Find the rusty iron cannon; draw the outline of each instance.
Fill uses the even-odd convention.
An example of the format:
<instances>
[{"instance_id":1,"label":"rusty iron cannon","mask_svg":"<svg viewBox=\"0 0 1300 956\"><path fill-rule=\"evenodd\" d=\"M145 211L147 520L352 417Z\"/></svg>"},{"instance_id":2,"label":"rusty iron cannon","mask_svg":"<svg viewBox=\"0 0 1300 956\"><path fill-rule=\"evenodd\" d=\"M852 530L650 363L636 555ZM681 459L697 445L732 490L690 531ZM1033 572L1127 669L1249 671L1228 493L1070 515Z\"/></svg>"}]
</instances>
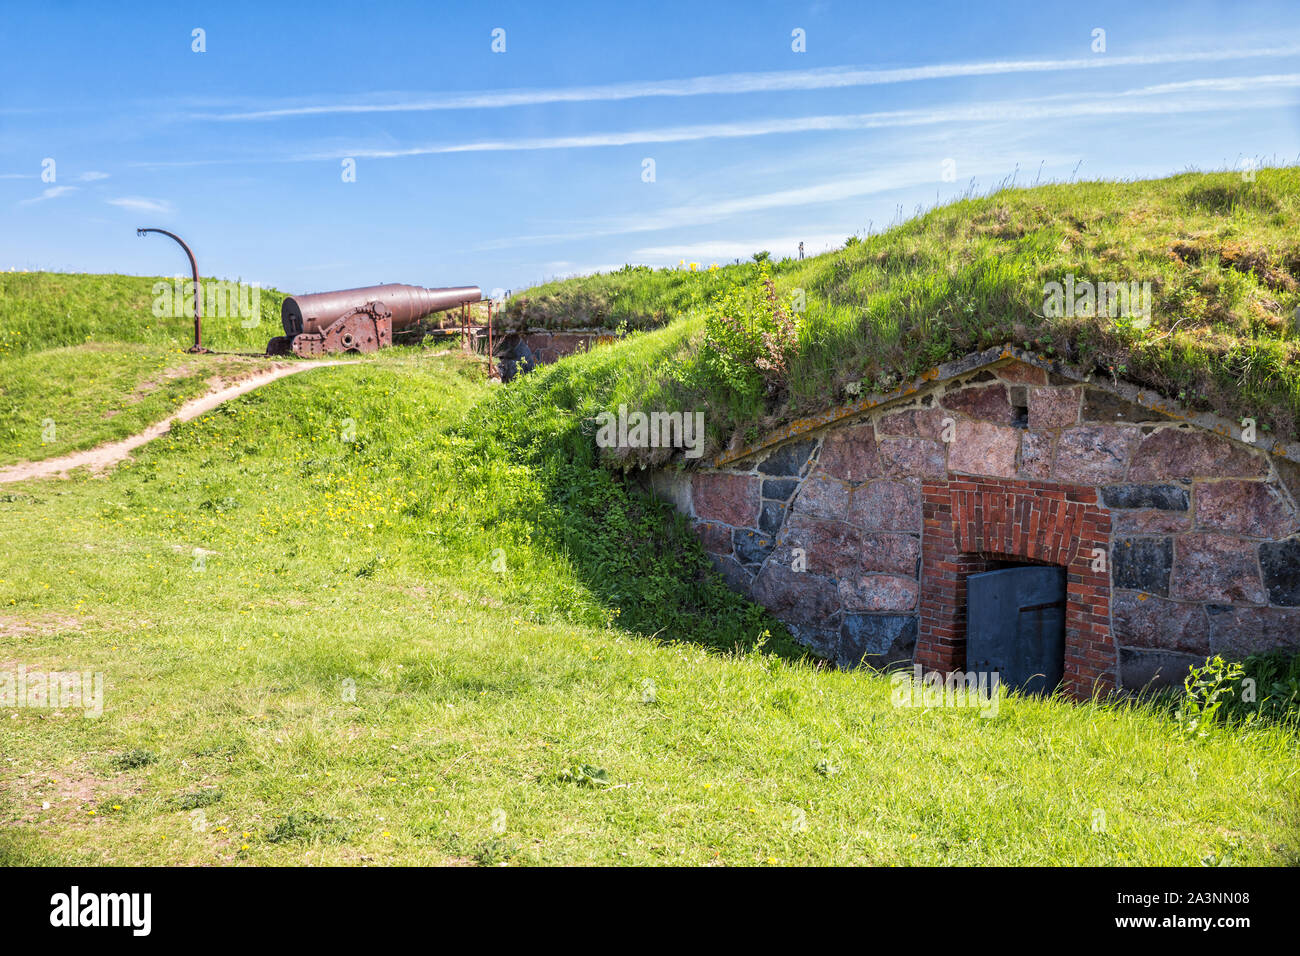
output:
<instances>
[{"instance_id":1,"label":"rusty iron cannon","mask_svg":"<svg viewBox=\"0 0 1300 956\"><path fill-rule=\"evenodd\" d=\"M340 352L371 352L392 344L393 334L414 329L424 317L483 299L479 287L426 288L400 284L382 285L288 297L283 301L281 317L285 335L270 339L266 354L294 354L304 357Z\"/></svg>"}]
</instances>

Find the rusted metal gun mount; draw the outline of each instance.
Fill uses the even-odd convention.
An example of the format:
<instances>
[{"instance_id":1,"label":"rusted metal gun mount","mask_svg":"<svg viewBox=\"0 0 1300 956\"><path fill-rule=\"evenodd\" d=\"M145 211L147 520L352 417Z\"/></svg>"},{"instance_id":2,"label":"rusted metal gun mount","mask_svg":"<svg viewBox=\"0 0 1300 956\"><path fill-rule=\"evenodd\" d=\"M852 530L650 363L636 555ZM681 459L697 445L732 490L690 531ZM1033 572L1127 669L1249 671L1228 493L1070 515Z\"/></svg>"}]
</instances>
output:
<instances>
[{"instance_id":1,"label":"rusted metal gun mount","mask_svg":"<svg viewBox=\"0 0 1300 956\"><path fill-rule=\"evenodd\" d=\"M285 342L285 352L291 351L300 357L315 357L334 352L372 352L392 344L392 312L381 302L373 301L350 310L319 332L299 334L291 337L277 337Z\"/></svg>"}]
</instances>

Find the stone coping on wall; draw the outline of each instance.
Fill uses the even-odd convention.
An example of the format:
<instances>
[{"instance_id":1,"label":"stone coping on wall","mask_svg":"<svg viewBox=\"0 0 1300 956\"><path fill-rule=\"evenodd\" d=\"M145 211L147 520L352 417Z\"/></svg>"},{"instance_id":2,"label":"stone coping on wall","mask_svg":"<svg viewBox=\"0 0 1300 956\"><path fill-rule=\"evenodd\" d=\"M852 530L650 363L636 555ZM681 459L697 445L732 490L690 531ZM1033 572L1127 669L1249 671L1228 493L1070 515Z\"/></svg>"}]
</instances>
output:
<instances>
[{"instance_id":1,"label":"stone coping on wall","mask_svg":"<svg viewBox=\"0 0 1300 956\"><path fill-rule=\"evenodd\" d=\"M1048 375L1058 377L1060 384L1082 384L1109 392L1122 399L1163 415L1176 422L1187 423L1236 441L1241 441L1241 423L1207 412L1194 414L1158 393L1123 380L1102 378L1062 362L1043 358L1035 353L1014 347L995 347L944 363L926 372L910 383L888 393L878 393L795 421L769 432L755 444L723 450L708 464L715 468L723 468L763 452L782 443L865 413L908 400L928 388L953 378L1014 361L1038 368ZM1270 442L1260 439L1251 446L1300 465L1300 442Z\"/></svg>"}]
</instances>

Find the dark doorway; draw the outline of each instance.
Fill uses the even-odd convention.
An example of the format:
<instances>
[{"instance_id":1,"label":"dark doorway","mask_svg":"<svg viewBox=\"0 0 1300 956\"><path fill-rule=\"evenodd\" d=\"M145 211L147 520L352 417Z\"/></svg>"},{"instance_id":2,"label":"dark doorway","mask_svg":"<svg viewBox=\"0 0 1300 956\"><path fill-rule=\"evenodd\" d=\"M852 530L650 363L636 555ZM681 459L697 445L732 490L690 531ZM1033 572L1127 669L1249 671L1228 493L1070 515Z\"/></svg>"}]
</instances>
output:
<instances>
[{"instance_id":1,"label":"dark doorway","mask_svg":"<svg viewBox=\"0 0 1300 956\"><path fill-rule=\"evenodd\" d=\"M970 575L966 578L967 614L966 672L998 672L1000 683L1027 693L1050 693L1062 680L1064 669L1064 621L1066 598L1066 570L1060 566L1022 565Z\"/></svg>"}]
</instances>

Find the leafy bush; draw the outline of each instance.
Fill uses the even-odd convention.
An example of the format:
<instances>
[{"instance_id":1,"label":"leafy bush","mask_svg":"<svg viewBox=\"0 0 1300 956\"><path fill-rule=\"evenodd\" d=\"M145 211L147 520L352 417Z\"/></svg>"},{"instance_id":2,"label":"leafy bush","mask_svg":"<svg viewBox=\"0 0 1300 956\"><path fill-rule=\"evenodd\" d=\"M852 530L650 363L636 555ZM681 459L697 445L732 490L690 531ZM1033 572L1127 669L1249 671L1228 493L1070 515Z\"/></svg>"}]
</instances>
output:
<instances>
[{"instance_id":1,"label":"leafy bush","mask_svg":"<svg viewBox=\"0 0 1300 956\"><path fill-rule=\"evenodd\" d=\"M789 363L798 351L799 322L789 304L783 306L779 300L769 271L765 266L760 268L757 281L736 281L715 297L705 312L705 337L701 354L704 366L712 377L743 397L774 396L783 392L788 383Z\"/></svg>"},{"instance_id":2,"label":"leafy bush","mask_svg":"<svg viewBox=\"0 0 1300 956\"><path fill-rule=\"evenodd\" d=\"M1184 683L1185 694L1175 712L1175 717L1186 737L1206 737L1213 733L1217 726L1232 724L1244 726L1263 721L1300 726L1300 654L1280 650L1248 656L1242 663L1227 662L1220 656L1208 659L1202 667L1191 667Z\"/></svg>"},{"instance_id":3,"label":"leafy bush","mask_svg":"<svg viewBox=\"0 0 1300 956\"><path fill-rule=\"evenodd\" d=\"M1289 654L1282 649L1266 654L1255 654L1244 661L1245 679L1255 682L1252 688L1258 698L1256 705L1260 717L1281 722L1300 722L1300 654Z\"/></svg>"}]
</instances>

